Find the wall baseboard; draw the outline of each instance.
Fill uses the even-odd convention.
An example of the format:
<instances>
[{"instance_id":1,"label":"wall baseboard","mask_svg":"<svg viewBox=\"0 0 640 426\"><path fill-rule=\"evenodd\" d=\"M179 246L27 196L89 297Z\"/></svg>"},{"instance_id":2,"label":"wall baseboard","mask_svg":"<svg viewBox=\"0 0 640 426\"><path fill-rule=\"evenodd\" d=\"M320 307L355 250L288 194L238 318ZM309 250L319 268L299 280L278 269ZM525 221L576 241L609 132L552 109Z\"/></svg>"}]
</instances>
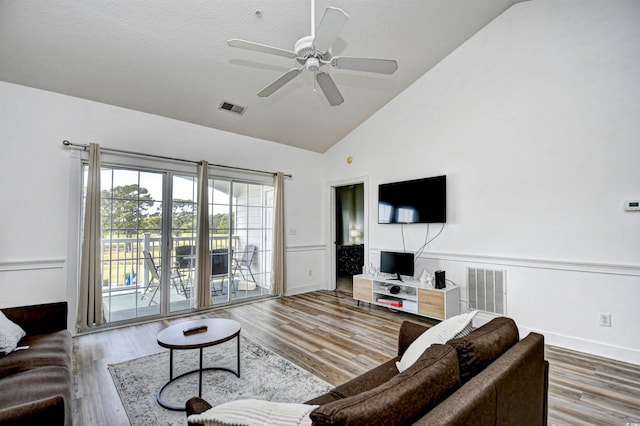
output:
<instances>
[{"instance_id":1,"label":"wall baseboard","mask_svg":"<svg viewBox=\"0 0 640 426\"><path fill-rule=\"evenodd\" d=\"M0 272L9 272L30 270L53 269L59 269L64 267L66 260L64 259L36 259L32 260L0 261Z\"/></svg>"},{"instance_id":2,"label":"wall baseboard","mask_svg":"<svg viewBox=\"0 0 640 426\"><path fill-rule=\"evenodd\" d=\"M285 296L290 296L322 290L326 290L325 286L321 283L313 283L315 284L310 284L303 286L291 288L287 288L285 291Z\"/></svg>"},{"instance_id":3,"label":"wall baseboard","mask_svg":"<svg viewBox=\"0 0 640 426\"><path fill-rule=\"evenodd\" d=\"M596 356L608 358L624 362L640 365L640 351L632 348L623 347L561 334L533 328L519 326L521 333L521 337L525 336L530 332L535 332L544 335L545 339L545 344L582 352Z\"/></svg>"}]
</instances>

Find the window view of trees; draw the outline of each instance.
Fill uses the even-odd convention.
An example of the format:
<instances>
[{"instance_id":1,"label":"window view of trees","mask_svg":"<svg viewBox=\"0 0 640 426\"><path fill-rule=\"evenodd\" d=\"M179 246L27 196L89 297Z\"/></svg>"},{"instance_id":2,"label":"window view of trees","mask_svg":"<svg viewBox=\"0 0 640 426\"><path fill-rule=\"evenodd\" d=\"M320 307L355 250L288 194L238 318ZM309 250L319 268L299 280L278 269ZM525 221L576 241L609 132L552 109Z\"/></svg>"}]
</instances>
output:
<instances>
[{"instance_id":1,"label":"window view of trees","mask_svg":"<svg viewBox=\"0 0 640 426\"><path fill-rule=\"evenodd\" d=\"M147 189L136 184L117 186L110 191L105 189L101 193L101 225L103 237L128 238L138 237L140 232L149 232L154 233L162 228L161 220L161 202L154 200ZM190 200L173 199L172 207L173 233L177 236L195 236L196 204ZM210 215L211 229L222 230L229 230L229 213Z\"/></svg>"},{"instance_id":2,"label":"window view of trees","mask_svg":"<svg viewBox=\"0 0 640 426\"><path fill-rule=\"evenodd\" d=\"M137 235L139 228L157 228L157 226L147 226L152 224L150 220L153 214L149 213L149 209L155 204L147 189L141 188L136 184L117 186L112 191L104 190L101 193L101 216L102 222L101 226L103 238L108 236L132 238Z\"/></svg>"}]
</instances>

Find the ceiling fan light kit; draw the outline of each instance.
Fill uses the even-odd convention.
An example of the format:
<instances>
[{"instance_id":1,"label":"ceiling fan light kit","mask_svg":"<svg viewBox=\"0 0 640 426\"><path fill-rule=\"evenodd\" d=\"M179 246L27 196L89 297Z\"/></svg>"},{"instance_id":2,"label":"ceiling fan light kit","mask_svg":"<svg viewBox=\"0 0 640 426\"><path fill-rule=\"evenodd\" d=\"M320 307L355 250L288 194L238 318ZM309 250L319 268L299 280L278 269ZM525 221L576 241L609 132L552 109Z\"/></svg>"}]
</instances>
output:
<instances>
[{"instance_id":1,"label":"ceiling fan light kit","mask_svg":"<svg viewBox=\"0 0 640 426\"><path fill-rule=\"evenodd\" d=\"M300 74L305 68L314 74L315 81L322 91L329 104L335 106L342 104L344 99L329 73L320 69L324 66L339 69L391 75L398 69L396 60L349 57L332 57L331 46L349 19L348 15L339 8L327 7L316 31L315 24L315 3L311 0L312 17L311 22L311 35L303 37L296 42L292 51L240 39L231 39L226 43L232 47L280 56L296 60L302 66L289 70L258 92L258 97L268 97Z\"/></svg>"}]
</instances>

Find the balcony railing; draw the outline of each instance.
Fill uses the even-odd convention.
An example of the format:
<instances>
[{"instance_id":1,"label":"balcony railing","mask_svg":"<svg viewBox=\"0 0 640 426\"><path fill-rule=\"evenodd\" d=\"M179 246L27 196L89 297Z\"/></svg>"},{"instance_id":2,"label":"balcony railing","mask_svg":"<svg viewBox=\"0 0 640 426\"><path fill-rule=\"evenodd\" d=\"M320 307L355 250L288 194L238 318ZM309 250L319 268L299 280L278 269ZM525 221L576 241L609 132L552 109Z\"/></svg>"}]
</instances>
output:
<instances>
[{"instance_id":1,"label":"balcony railing","mask_svg":"<svg viewBox=\"0 0 640 426\"><path fill-rule=\"evenodd\" d=\"M102 240L103 288L108 288L112 291L126 290L136 286L145 288L152 277L142 255L143 250L148 251L154 259L156 266L160 264L160 246L162 241L162 237L152 237L150 233L144 233L142 239L136 238L106 238ZM210 250L221 249L228 249L231 240L231 249L234 250L238 247L239 237L233 235L230 240L228 235L210 236ZM176 247L191 245L195 247L195 237L172 237L173 245L171 252L171 262L175 265L175 251Z\"/></svg>"}]
</instances>

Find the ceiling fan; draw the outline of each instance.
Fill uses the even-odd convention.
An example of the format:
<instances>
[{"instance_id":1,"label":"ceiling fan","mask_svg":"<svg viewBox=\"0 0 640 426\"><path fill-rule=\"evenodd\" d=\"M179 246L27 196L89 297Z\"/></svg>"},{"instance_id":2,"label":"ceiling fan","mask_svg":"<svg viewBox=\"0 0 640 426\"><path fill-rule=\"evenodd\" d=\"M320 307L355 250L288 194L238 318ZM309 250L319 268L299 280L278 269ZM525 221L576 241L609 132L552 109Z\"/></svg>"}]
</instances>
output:
<instances>
[{"instance_id":1,"label":"ceiling fan","mask_svg":"<svg viewBox=\"0 0 640 426\"><path fill-rule=\"evenodd\" d=\"M256 94L260 97L268 97L297 76L305 69L314 73L314 78L331 106L336 106L342 104L344 100L340 92L328 72L322 70L322 67L330 65L332 68L384 74L392 74L398 69L396 60L332 56L331 51L331 46L349 19L348 15L341 9L333 7L327 7L316 31L315 22L315 1L311 0L311 35L303 37L295 43L293 50L288 50L240 39L230 39L227 43L231 47L250 50L295 59L301 66L291 69L269 84Z\"/></svg>"}]
</instances>

